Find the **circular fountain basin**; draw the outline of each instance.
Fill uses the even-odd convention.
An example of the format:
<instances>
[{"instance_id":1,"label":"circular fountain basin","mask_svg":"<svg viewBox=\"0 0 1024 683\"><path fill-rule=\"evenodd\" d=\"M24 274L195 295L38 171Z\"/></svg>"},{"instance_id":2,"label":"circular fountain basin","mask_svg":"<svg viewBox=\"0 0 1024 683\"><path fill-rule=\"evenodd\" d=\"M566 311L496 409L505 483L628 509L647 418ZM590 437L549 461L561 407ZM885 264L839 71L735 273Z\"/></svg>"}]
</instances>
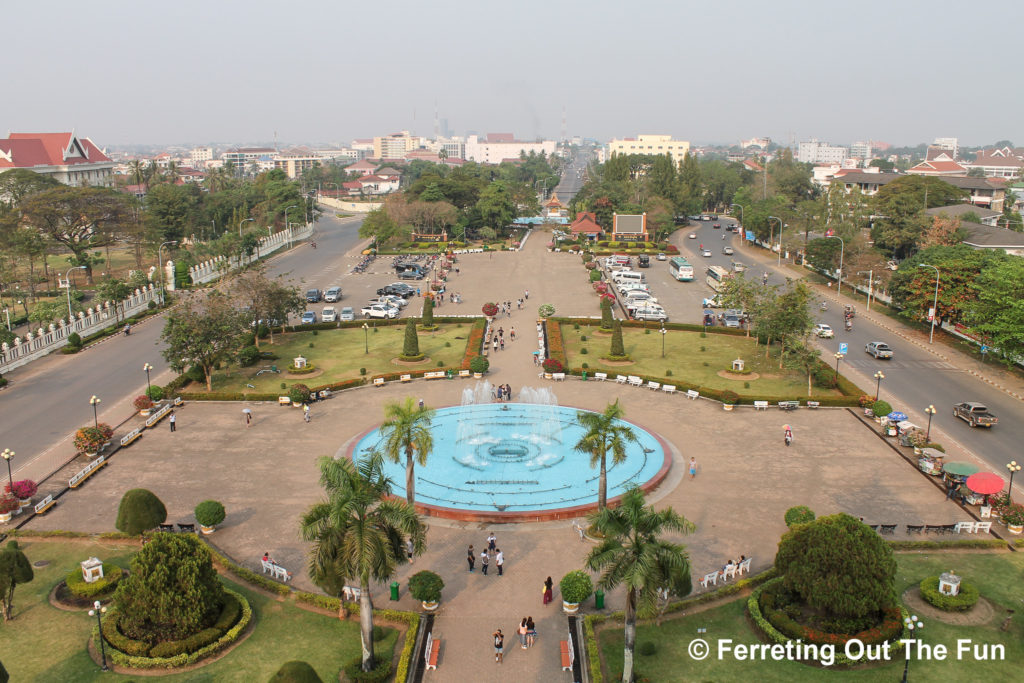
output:
<instances>
[{"instance_id":1,"label":"circular fountain basin","mask_svg":"<svg viewBox=\"0 0 1024 683\"><path fill-rule=\"evenodd\" d=\"M515 522L573 518L597 507L599 468L590 466L590 456L573 450L585 431L575 422L578 409L559 406L518 403L493 403L437 409L432 422L433 448L426 466L415 466L415 498L417 510L429 515L469 521ZM636 484L648 492L666 476L672 458L661 439L634 424L628 423L638 438L636 443L627 443L625 460L617 465L607 458L607 495L610 502ZM348 455L358 460L381 446L381 432L376 428L359 438ZM394 481L393 495L405 498L405 457L400 464L385 461L385 472Z\"/></svg>"}]
</instances>

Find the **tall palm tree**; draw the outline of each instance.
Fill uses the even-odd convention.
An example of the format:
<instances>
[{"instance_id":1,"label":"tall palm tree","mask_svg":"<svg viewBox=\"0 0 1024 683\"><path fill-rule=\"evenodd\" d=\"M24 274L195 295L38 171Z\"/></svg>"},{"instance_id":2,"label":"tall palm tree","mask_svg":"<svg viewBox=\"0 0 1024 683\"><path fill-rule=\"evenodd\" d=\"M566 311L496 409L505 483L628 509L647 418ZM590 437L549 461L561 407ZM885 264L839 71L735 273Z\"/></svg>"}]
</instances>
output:
<instances>
[{"instance_id":1,"label":"tall palm tree","mask_svg":"<svg viewBox=\"0 0 1024 683\"><path fill-rule=\"evenodd\" d=\"M391 498L391 480L383 474L383 463L380 455L373 455L355 465L348 459L319 458L320 482L327 492L327 500L313 505L303 516L300 529L303 539L314 543L309 560L309 573L315 583L329 593L340 596L347 577L358 577L360 592L360 616L363 672L372 670L375 662L372 636L373 626L373 605L370 590L370 579L383 583L392 577L397 564L403 557L405 539L412 539L416 555L423 551L425 530L412 507L403 501Z\"/></svg>"},{"instance_id":2,"label":"tall palm tree","mask_svg":"<svg viewBox=\"0 0 1024 683\"><path fill-rule=\"evenodd\" d=\"M684 546L664 540L661 535L666 532L691 533L695 526L670 507L660 511L645 505L644 494L637 486L623 495L622 504L613 509L604 508L591 515L590 521L605 539L590 552L586 560L586 569L602 572L597 584L606 591L623 584L626 589L623 683L632 683L637 616L646 617L656 614L659 589L667 589L672 595L685 596L692 590L689 559Z\"/></svg>"},{"instance_id":3,"label":"tall palm tree","mask_svg":"<svg viewBox=\"0 0 1024 683\"><path fill-rule=\"evenodd\" d=\"M576 423L586 431L574 447L576 451L590 455L590 467L599 466L600 470L598 498L598 509L603 510L607 505L607 454L611 452L613 464L620 464L626 459L626 444L636 442L637 438L633 429L621 421L624 411L617 401L607 405L602 413L583 411L577 412Z\"/></svg>"},{"instance_id":4,"label":"tall palm tree","mask_svg":"<svg viewBox=\"0 0 1024 683\"><path fill-rule=\"evenodd\" d=\"M129 164L129 173L135 185L143 186L146 176L145 167L143 161L139 159L134 159Z\"/></svg>"},{"instance_id":5,"label":"tall palm tree","mask_svg":"<svg viewBox=\"0 0 1024 683\"><path fill-rule=\"evenodd\" d=\"M409 505L414 505L414 467L416 463L424 467L433 448L433 439L430 431L431 421L435 411L429 408L417 406L412 397L407 397L403 403L389 403L385 408L386 420L379 430L383 438L383 455L392 462L400 464L405 456L407 501Z\"/></svg>"}]
</instances>

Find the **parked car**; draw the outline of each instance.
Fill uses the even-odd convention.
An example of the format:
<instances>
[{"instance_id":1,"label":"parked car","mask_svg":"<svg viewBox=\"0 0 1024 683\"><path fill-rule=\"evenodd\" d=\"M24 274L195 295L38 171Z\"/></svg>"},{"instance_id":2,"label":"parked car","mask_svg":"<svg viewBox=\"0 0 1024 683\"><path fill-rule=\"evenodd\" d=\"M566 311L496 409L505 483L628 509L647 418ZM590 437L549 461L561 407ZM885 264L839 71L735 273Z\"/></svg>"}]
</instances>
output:
<instances>
[{"instance_id":1,"label":"parked car","mask_svg":"<svg viewBox=\"0 0 1024 683\"><path fill-rule=\"evenodd\" d=\"M725 327L738 328L741 326L741 317L737 315L733 314L725 314L723 317L723 323Z\"/></svg>"},{"instance_id":2,"label":"parked car","mask_svg":"<svg viewBox=\"0 0 1024 683\"><path fill-rule=\"evenodd\" d=\"M382 303L387 303L397 308L401 309L406 307L408 302L407 299L396 295L385 295L380 298Z\"/></svg>"},{"instance_id":3,"label":"parked car","mask_svg":"<svg viewBox=\"0 0 1024 683\"><path fill-rule=\"evenodd\" d=\"M958 417L968 422L971 427L991 427L998 423L998 418L988 411L986 406L977 402L962 402L954 405L954 416Z\"/></svg>"},{"instance_id":4,"label":"parked car","mask_svg":"<svg viewBox=\"0 0 1024 683\"><path fill-rule=\"evenodd\" d=\"M317 314L313 311L305 311L301 316L301 324L311 324L317 322Z\"/></svg>"},{"instance_id":5,"label":"parked car","mask_svg":"<svg viewBox=\"0 0 1024 683\"><path fill-rule=\"evenodd\" d=\"M333 307L329 306L323 308L321 314L321 320L324 322L335 322L337 319L337 310Z\"/></svg>"},{"instance_id":6,"label":"parked car","mask_svg":"<svg viewBox=\"0 0 1024 683\"><path fill-rule=\"evenodd\" d=\"M815 324L814 332L818 337L825 338L834 338L834 330L827 324L821 323Z\"/></svg>"},{"instance_id":7,"label":"parked car","mask_svg":"<svg viewBox=\"0 0 1024 683\"><path fill-rule=\"evenodd\" d=\"M354 311L352 307L343 307L339 315L339 321L351 321L355 320L355 316Z\"/></svg>"},{"instance_id":8,"label":"parked car","mask_svg":"<svg viewBox=\"0 0 1024 683\"><path fill-rule=\"evenodd\" d=\"M656 257L658 261L666 261L667 257L665 253L659 252Z\"/></svg>"},{"instance_id":9,"label":"parked car","mask_svg":"<svg viewBox=\"0 0 1024 683\"><path fill-rule=\"evenodd\" d=\"M378 296L389 295L393 295L405 298L416 292L415 288L411 287L405 283L400 282L396 283L392 283L381 288L376 291Z\"/></svg>"},{"instance_id":10,"label":"parked car","mask_svg":"<svg viewBox=\"0 0 1024 683\"><path fill-rule=\"evenodd\" d=\"M713 228L716 229L720 229L722 224L717 222L713 224Z\"/></svg>"},{"instance_id":11,"label":"parked car","mask_svg":"<svg viewBox=\"0 0 1024 683\"><path fill-rule=\"evenodd\" d=\"M318 303L321 299L321 290L313 288L306 291L305 297L307 302L312 303Z\"/></svg>"},{"instance_id":12,"label":"parked car","mask_svg":"<svg viewBox=\"0 0 1024 683\"><path fill-rule=\"evenodd\" d=\"M716 296L704 298L702 301L702 308L713 308L722 306L721 299L720 295L714 295Z\"/></svg>"},{"instance_id":13,"label":"parked car","mask_svg":"<svg viewBox=\"0 0 1024 683\"><path fill-rule=\"evenodd\" d=\"M328 289L327 289L324 295L324 302L337 302L341 300L342 296L342 291L340 287L334 286Z\"/></svg>"},{"instance_id":14,"label":"parked car","mask_svg":"<svg viewBox=\"0 0 1024 683\"><path fill-rule=\"evenodd\" d=\"M668 317L663 308L657 307L650 307L646 308L637 309L632 313L633 319L638 320L664 322L668 321Z\"/></svg>"},{"instance_id":15,"label":"parked car","mask_svg":"<svg viewBox=\"0 0 1024 683\"><path fill-rule=\"evenodd\" d=\"M362 315L367 318L378 318L391 319L396 318L399 314L399 310L394 307L389 307L382 304L372 304L361 309Z\"/></svg>"},{"instance_id":16,"label":"parked car","mask_svg":"<svg viewBox=\"0 0 1024 683\"><path fill-rule=\"evenodd\" d=\"M732 261L731 264L734 272L742 272L746 270L746 266L744 263L737 261Z\"/></svg>"},{"instance_id":17,"label":"parked car","mask_svg":"<svg viewBox=\"0 0 1024 683\"><path fill-rule=\"evenodd\" d=\"M722 252L725 255L733 255L734 251L733 247L729 246L724 246Z\"/></svg>"},{"instance_id":18,"label":"parked car","mask_svg":"<svg viewBox=\"0 0 1024 683\"><path fill-rule=\"evenodd\" d=\"M617 284L616 287L619 293L624 296L633 291L638 291L649 292L649 285L642 282L623 282Z\"/></svg>"},{"instance_id":19,"label":"parked car","mask_svg":"<svg viewBox=\"0 0 1024 683\"><path fill-rule=\"evenodd\" d=\"M650 257L645 254L638 256L638 268L650 268Z\"/></svg>"},{"instance_id":20,"label":"parked car","mask_svg":"<svg viewBox=\"0 0 1024 683\"><path fill-rule=\"evenodd\" d=\"M893 351L886 343L875 341L866 344L865 348L865 352L877 359L887 359L891 360L893 356Z\"/></svg>"},{"instance_id":21,"label":"parked car","mask_svg":"<svg viewBox=\"0 0 1024 683\"><path fill-rule=\"evenodd\" d=\"M627 305L631 303L657 303L657 299L648 292L640 291L630 291L625 297L625 301Z\"/></svg>"},{"instance_id":22,"label":"parked car","mask_svg":"<svg viewBox=\"0 0 1024 683\"><path fill-rule=\"evenodd\" d=\"M412 268L401 271L397 275L400 279L407 280L420 280L426 277L426 271L418 268Z\"/></svg>"}]
</instances>

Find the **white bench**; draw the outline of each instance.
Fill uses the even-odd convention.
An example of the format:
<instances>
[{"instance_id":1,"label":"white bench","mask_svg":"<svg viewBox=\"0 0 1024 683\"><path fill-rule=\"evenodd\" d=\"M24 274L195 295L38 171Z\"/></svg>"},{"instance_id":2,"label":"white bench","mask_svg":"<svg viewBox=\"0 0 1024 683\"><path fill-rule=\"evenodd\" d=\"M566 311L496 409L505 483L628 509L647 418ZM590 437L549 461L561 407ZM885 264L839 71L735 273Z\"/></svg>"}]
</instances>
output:
<instances>
[{"instance_id":1,"label":"white bench","mask_svg":"<svg viewBox=\"0 0 1024 683\"><path fill-rule=\"evenodd\" d=\"M411 380L411 375L409 374L405 374L400 376L400 378L399 378L401 382L410 382Z\"/></svg>"},{"instance_id":2,"label":"white bench","mask_svg":"<svg viewBox=\"0 0 1024 683\"><path fill-rule=\"evenodd\" d=\"M164 417L169 414L172 408L171 404L166 404L148 418L145 423L145 427L151 427L160 421Z\"/></svg>"},{"instance_id":3,"label":"white bench","mask_svg":"<svg viewBox=\"0 0 1024 683\"><path fill-rule=\"evenodd\" d=\"M128 445L138 438L142 434L143 427L138 427L127 434L120 439L120 445L123 447Z\"/></svg>"},{"instance_id":4,"label":"white bench","mask_svg":"<svg viewBox=\"0 0 1024 683\"><path fill-rule=\"evenodd\" d=\"M662 391L666 393L672 394L676 392L677 387L674 385L666 385L661 386Z\"/></svg>"},{"instance_id":5,"label":"white bench","mask_svg":"<svg viewBox=\"0 0 1024 683\"><path fill-rule=\"evenodd\" d=\"M738 565L737 574L749 573L751 564L752 558L746 558Z\"/></svg>"},{"instance_id":6,"label":"white bench","mask_svg":"<svg viewBox=\"0 0 1024 683\"><path fill-rule=\"evenodd\" d=\"M983 532L985 533L989 533L991 529L992 522L976 522L974 525L973 533Z\"/></svg>"},{"instance_id":7,"label":"white bench","mask_svg":"<svg viewBox=\"0 0 1024 683\"><path fill-rule=\"evenodd\" d=\"M347 602L353 602L359 600L361 597L361 588L350 586L344 586L342 590L342 599Z\"/></svg>"},{"instance_id":8,"label":"white bench","mask_svg":"<svg viewBox=\"0 0 1024 683\"><path fill-rule=\"evenodd\" d=\"M378 377L373 379L373 386L380 387L380 386L384 386L386 380L382 377Z\"/></svg>"},{"instance_id":9,"label":"white bench","mask_svg":"<svg viewBox=\"0 0 1024 683\"><path fill-rule=\"evenodd\" d=\"M42 514L55 504L56 502L51 493L33 507L36 514Z\"/></svg>"},{"instance_id":10,"label":"white bench","mask_svg":"<svg viewBox=\"0 0 1024 683\"><path fill-rule=\"evenodd\" d=\"M718 571L706 574L700 581L701 587L706 589L709 584L717 585L717 580L719 575Z\"/></svg>"},{"instance_id":11,"label":"white bench","mask_svg":"<svg viewBox=\"0 0 1024 683\"><path fill-rule=\"evenodd\" d=\"M292 580L292 574L289 572L282 566L275 564L271 564L271 571L274 577L285 582Z\"/></svg>"},{"instance_id":12,"label":"white bench","mask_svg":"<svg viewBox=\"0 0 1024 683\"><path fill-rule=\"evenodd\" d=\"M594 373L594 378L599 381L606 381L608 376L607 373Z\"/></svg>"},{"instance_id":13,"label":"white bench","mask_svg":"<svg viewBox=\"0 0 1024 683\"><path fill-rule=\"evenodd\" d=\"M721 573L722 578L723 582L730 578L735 578L738 568L736 564L730 564L725 566Z\"/></svg>"},{"instance_id":14,"label":"white bench","mask_svg":"<svg viewBox=\"0 0 1024 683\"><path fill-rule=\"evenodd\" d=\"M552 379L555 381L564 381L566 376L564 372L560 372L562 373L552 373Z\"/></svg>"},{"instance_id":15,"label":"white bench","mask_svg":"<svg viewBox=\"0 0 1024 683\"><path fill-rule=\"evenodd\" d=\"M661 385L660 383L653 381L648 381L647 383L647 387L652 390L656 390L660 389Z\"/></svg>"},{"instance_id":16,"label":"white bench","mask_svg":"<svg viewBox=\"0 0 1024 683\"><path fill-rule=\"evenodd\" d=\"M768 405L768 401L754 401L753 403L755 410L767 410Z\"/></svg>"},{"instance_id":17,"label":"white bench","mask_svg":"<svg viewBox=\"0 0 1024 683\"><path fill-rule=\"evenodd\" d=\"M424 374L424 378L429 380L430 379L442 379L446 377L446 373L443 371L431 371L433 372L428 372Z\"/></svg>"},{"instance_id":18,"label":"white bench","mask_svg":"<svg viewBox=\"0 0 1024 683\"><path fill-rule=\"evenodd\" d=\"M271 571L274 565L269 561L261 559L261 563L263 572L265 574Z\"/></svg>"},{"instance_id":19,"label":"white bench","mask_svg":"<svg viewBox=\"0 0 1024 683\"><path fill-rule=\"evenodd\" d=\"M965 522L957 522L954 530L958 533L964 531L968 533L973 533L974 531L975 525L973 521L969 521Z\"/></svg>"},{"instance_id":20,"label":"white bench","mask_svg":"<svg viewBox=\"0 0 1024 683\"><path fill-rule=\"evenodd\" d=\"M74 475L69 481L69 488L77 488L89 477L107 463L104 456L100 455L87 466Z\"/></svg>"},{"instance_id":21,"label":"white bench","mask_svg":"<svg viewBox=\"0 0 1024 683\"><path fill-rule=\"evenodd\" d=\"M469 370L460 370L459 373L459 377L462 378L466 378L471 376L471 371Z\"/></svg>"},{"instance_id":22,"label":"white bench","mask_svg":"<svg viewBox=\"0 0 1024 683\"><path fill-rule=\"evenodd\" d=\"M424 657L426 666L426 670L437 669L437 664L441 643L441 639L435 639L430 632L427 637Z\"/></svg>"},{"instance_id":23,"label":"white bench","mask_svg":"<svg viewBox=\"0 0 1024 683\"><path fill-rule=\"evenodd\" d=\"M695 390L687 390L686 394L689 399L691 400L695 400L700 397L699 396L699 392Z\"/></svg>"},{"instance_id":24,"label":"white bench","mask_svg":"<svg viewBox=\"0 0 1024 683\"><path fill-rule=\"evenodd\" d=\"M623 375L617 375L615 379L616 383L625 384L627 381L627 377Z\"/></svg>"},{"instance_id":25,"label":"white bench","mask_svg":"<svg viewBox=\"0 0 1024 683\"><path fill-rule=\"evenodd\" d=\"M641 387L643 384L643 380L638 376L628 376L628 383L630 386Z\"/></svg>"},{"instance_id":26,"label":"white bench","mask_svg":"<svg viewBox=\"0 0 1024 683\"><path fill-rule=\"evenodd\" d=\"M820 404L820 402L816 401L807 401L806 405L810 409L815 409L819 408Z\"/></svg>"},{"instance_id":27,"label":"white bench","mask_svg":"<svg viewBox=\"0 0 1024 683\"><path fill-rule=\"evenodd\" d=\"M291 400L290 397L286 396L279 396L278 400L279 404L279 405L283 405L287 406L291 404Z\"/></svg>"}]
</instances>

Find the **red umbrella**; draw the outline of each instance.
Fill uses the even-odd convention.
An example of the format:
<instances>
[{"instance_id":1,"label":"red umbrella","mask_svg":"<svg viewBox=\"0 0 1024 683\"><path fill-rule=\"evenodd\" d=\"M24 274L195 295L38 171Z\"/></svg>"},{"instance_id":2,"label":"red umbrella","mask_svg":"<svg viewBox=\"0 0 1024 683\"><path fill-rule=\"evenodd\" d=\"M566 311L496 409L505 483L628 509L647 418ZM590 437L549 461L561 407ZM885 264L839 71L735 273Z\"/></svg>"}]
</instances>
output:
<instances>
[{"instance_id":1,"label":"red umbrella","mask_svg":"<svg viewBox=\"0 0 1024 683\"><path fill-rule=\"evenodd\" d=\"M1005 484L1004 480L997 475L992 473L980 472L967 477L966 484L969 490L981 495L990 495L998 493L1002 491Z\"/></svg>"}]
</instances>

